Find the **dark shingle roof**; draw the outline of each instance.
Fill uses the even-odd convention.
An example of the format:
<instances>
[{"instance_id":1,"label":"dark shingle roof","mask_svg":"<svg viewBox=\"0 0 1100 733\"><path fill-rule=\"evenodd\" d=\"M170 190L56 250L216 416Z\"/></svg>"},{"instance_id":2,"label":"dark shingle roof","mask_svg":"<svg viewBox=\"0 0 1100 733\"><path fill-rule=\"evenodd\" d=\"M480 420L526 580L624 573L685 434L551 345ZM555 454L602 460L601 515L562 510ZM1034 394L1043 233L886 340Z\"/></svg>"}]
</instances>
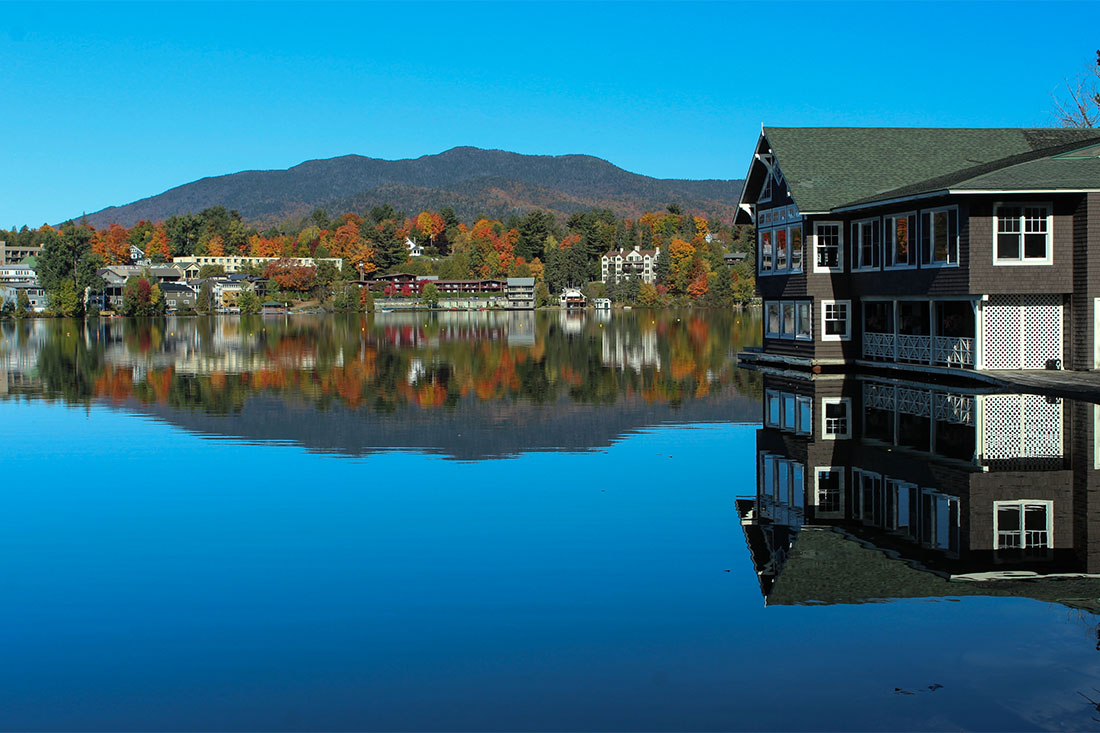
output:
<instances>
[{"instance_id":1,"label":"dark shingle roof","mask_svg":"<svg viewBox=\"0 0 1100 733\"><path fill-rule=\"evenodd\" d=\"M1099 142L1100 131L1080 129L975 129L913 128L787 128L765 127L764 132L798 208L804 213L830 210L849 205L943 189L980 178L993 172ZM1064 165L1050 173L1051 180L1074 180L1078 188L1097 181L1085 168L1096 163L1079 159L1080 166ZM1023 170L1003 179L1007 182L1019 180L1033 171ZM990 178L975 188L990 187L998 178ZM1073 177L1079 174L1090 176L1083 181Z\"/></svg>"}]
</instances>

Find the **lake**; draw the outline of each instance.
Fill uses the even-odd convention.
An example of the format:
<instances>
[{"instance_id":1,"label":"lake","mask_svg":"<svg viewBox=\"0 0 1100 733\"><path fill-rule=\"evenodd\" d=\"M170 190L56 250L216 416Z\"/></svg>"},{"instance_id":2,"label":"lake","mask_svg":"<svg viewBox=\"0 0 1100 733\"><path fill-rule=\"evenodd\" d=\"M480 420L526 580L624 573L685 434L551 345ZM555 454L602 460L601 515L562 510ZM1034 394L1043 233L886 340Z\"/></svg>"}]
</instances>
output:
<instances>
[{"instance_id":1,"label":"lake","mask_svg":"<svg viewBox=\"0 0 1100 733\"><path fill-rule=\"evenodd\" d=\"M490 312L0 323L0 439L5 481L0 501L0 730L669 730L1084 729L1100 717L1100 497L1100 412L1088 403L870 376L808 378L738 369L735 353L759 341L759 314L633 311L624 313Z\"/></svg>"}]
</instances>

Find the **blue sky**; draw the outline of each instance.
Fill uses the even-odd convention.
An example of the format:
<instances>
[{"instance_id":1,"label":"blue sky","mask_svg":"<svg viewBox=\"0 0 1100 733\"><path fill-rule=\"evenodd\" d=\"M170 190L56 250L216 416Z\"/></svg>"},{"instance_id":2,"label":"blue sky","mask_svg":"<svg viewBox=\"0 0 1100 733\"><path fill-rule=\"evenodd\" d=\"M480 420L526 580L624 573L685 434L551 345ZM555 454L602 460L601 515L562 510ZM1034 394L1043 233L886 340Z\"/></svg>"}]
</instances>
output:
<instances>
[{"instance_id":1,"label":"blue sky","mask_svg":"<svg viewBox=\"0 0 1100 733\"><path fill-rule=\"evenodd\" d=\"M1099 11L1095 3L608 3L252 4L3 4L0 8L0 226L41 224L149 196L197 178L249 169L284 168L308 159L354 153L391 159L435 153L460 144L538 154L587 153L635 172L661 177L740 178L761 122L774 125L1045 126L1053 124L1050 96L1066 77L1084 70L1095 57Z\"/></svg>"}]
</instances>

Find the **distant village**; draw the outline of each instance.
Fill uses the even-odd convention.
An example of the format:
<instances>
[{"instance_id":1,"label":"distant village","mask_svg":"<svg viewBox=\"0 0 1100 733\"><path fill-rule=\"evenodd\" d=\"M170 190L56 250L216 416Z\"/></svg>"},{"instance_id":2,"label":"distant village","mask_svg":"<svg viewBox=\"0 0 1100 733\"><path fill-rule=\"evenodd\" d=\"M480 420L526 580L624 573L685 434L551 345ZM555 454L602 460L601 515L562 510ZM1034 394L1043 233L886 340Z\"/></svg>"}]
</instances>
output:
<instances>
[{"instance_id":1,"label":"distant village","mask_svg":"<svg viewBox=\"0 0 1100 733\"><path fill-rule=\"evenodd\" d=\"M84 223L0 232L0 293L0 313L9 316L104 314L108 315L216 314L427 309L469 310L488 309L529 310L539 307L570 309L681 305L724 306L753 299L752 228L733 228L685 213L672 204L666 212L646 214L635 220L618 218L609 211L581 212L562 223L552 213L537 211L505 222L481 220L467 227L446 210L408 218L389 207L377 207L364 217L349 213L333 221L320 211L303 220L261 232L244 226L238 214L219 207L153 224L141 221L129 229L115 225L99 230Z\"/></svg>"}]
</instances>

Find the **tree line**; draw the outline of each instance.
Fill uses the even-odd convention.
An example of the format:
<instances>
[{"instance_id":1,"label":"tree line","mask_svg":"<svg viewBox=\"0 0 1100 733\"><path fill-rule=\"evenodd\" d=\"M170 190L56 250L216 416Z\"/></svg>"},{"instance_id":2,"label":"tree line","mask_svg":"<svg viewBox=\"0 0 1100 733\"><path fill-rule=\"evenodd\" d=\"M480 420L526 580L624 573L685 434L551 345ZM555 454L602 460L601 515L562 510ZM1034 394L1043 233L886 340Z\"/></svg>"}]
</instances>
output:
<instances>
[{"instance_id":1,"label":"tree line","mask_svg":"<svg viewBox=\"0 0 1100 733\"><path fill-rule=\"evenodd\" d=\"M100 229L72 221L59 226L0 230L0 238L16 246L41 246L37 267L40 285L50 294L51 309L61 315L79 315L86 287L99 292L104 286L95 271L103 266L130 263L132 247L141 250L151 263L167 263L180 256L252 256L281 260L249 271L274 283L282 292L326 302L342 294L346 281L400 271L452 280L535 277L543 303L566 286L588 287L590 295L605 296L621 302L648 305L683 303L724 305L753 297L753 230L684 212L677 205L633 219L618 217L608 210L579 211L563 219L546 210L535 210L503 220L480 218L472 222L459 221L451 207L410 215L383 204L362 213L348 212L334 219L324 210L314 211L310 216L261 231L244 223L238 212L219 207L173 216L159 223L142 221L129 228L115 225ZM601 256L609 250L659 249L656 283L646 284L635 280L605 286L596 283L601 277ZM342 269L324 261L307 268L287 258L342 259ZM729 267L722 256L730 252L745 252L746 261ZM147 308L144 286L140 286L142 310L156 310L156 297ZM423 256L409 257L409 243L423 250ZM220 274L217 266L209 266L200 276Z\"/></svg>"}]
</instances>

